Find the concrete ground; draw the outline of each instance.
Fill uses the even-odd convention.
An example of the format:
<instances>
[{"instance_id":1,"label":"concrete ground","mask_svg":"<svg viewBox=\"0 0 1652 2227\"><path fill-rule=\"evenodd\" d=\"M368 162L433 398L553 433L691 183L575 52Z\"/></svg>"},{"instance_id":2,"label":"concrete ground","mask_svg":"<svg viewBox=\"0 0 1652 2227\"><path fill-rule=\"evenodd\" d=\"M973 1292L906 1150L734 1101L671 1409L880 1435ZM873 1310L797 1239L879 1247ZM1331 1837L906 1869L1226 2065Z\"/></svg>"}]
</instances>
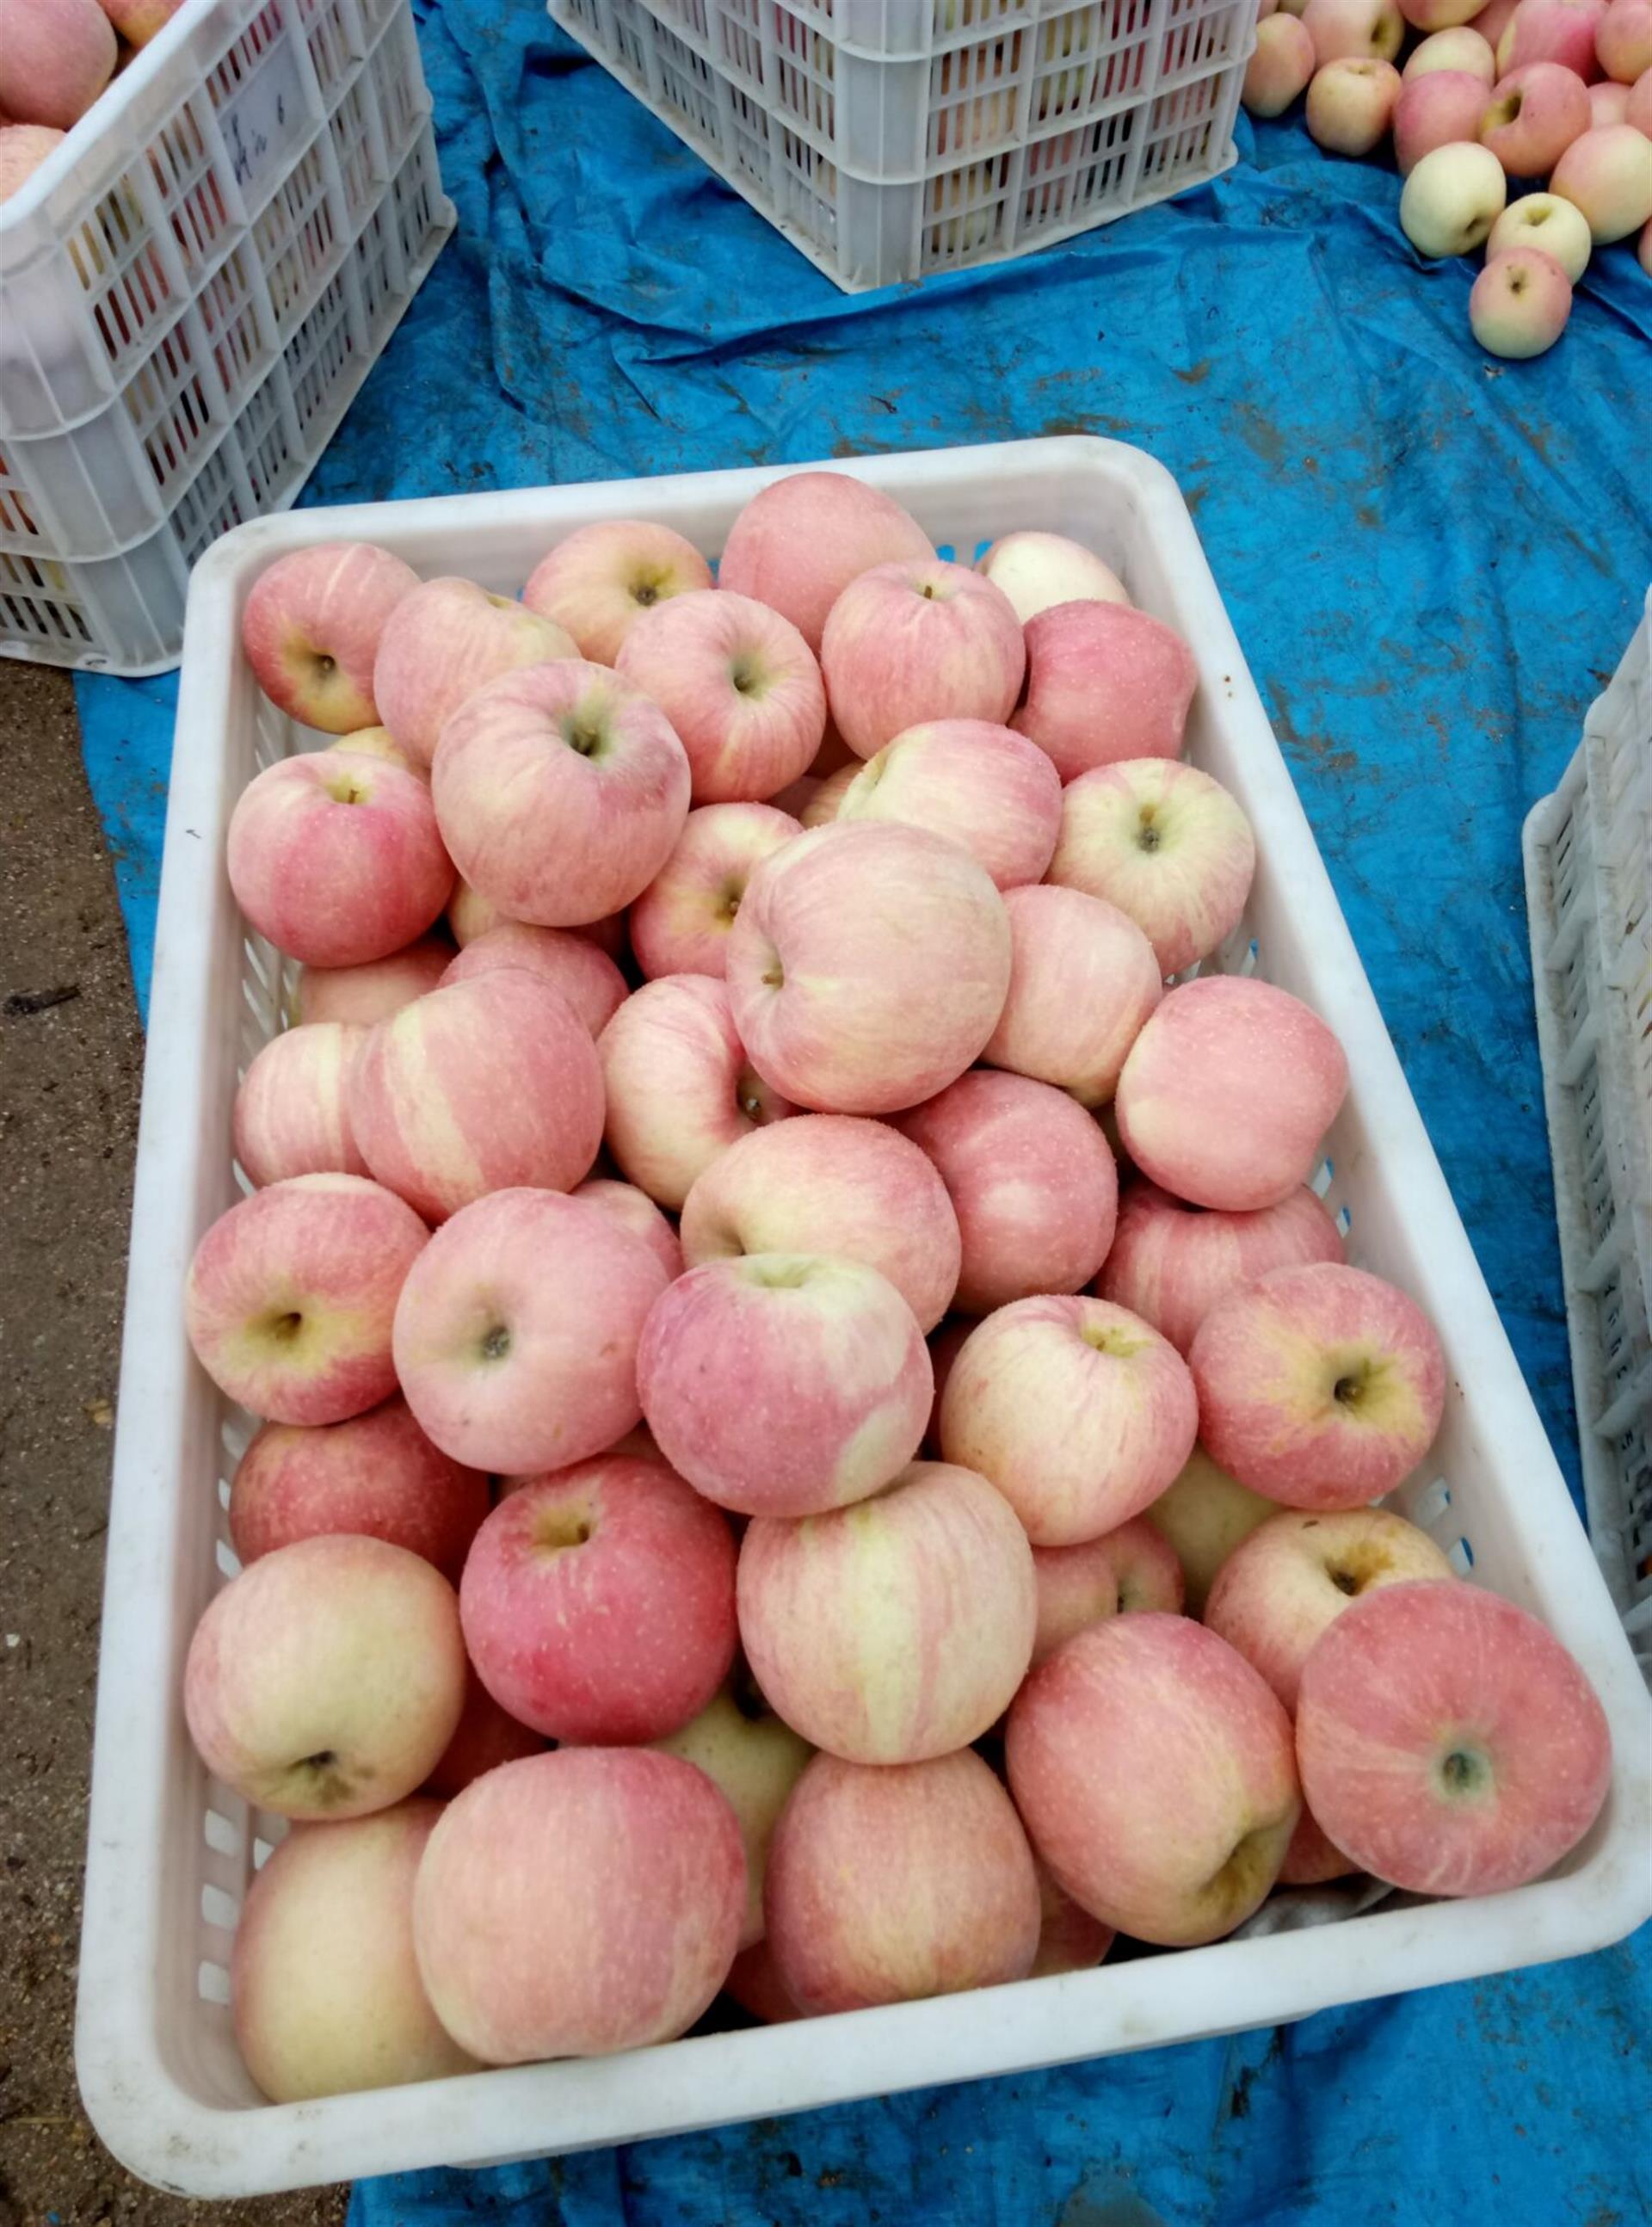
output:
<instances>
[{"instance_id":1,"label":"concrete ground","mask_svg":"<svg viewBox=\"0 0 1652 2227\"><path fill-rule=\"evenodd\" d=\"M73 693L66 675L0 660L0 757L8 770L0 815L0 2227L86 2227L117 2220L152 2227L196 2218L266 2227L318 2227L343 2219L345 2190L218 2205L192 2205L139 2185L103 2151L81 2110L73 2069L73 2016L104 1547L131 1190L144 1050L112 868L81 768Z\"/></svg>"}]
</instances>

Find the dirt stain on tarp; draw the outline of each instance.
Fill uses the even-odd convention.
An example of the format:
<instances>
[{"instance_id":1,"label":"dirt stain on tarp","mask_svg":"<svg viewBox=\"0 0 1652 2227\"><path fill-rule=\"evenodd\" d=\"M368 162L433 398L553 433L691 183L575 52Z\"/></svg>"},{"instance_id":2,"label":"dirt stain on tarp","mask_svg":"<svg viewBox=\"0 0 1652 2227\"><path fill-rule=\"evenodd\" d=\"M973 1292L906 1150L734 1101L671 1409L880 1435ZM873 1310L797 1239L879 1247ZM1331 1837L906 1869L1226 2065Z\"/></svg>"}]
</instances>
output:
<instances>
[{"instance_id":1,"label":"dirt stain on tarp","mask_svg":"<svg viewBox=\"0 0 1652 2227\"><path fill-rule=\"evenodd\" d=\"M1228 411L1228 420L1234 435L1265 464L1276 471L1285 469L1287 453L1285 437L1272 420L1258 406L1250 403L1237 403Z\"/></svg>"}]
</instances>

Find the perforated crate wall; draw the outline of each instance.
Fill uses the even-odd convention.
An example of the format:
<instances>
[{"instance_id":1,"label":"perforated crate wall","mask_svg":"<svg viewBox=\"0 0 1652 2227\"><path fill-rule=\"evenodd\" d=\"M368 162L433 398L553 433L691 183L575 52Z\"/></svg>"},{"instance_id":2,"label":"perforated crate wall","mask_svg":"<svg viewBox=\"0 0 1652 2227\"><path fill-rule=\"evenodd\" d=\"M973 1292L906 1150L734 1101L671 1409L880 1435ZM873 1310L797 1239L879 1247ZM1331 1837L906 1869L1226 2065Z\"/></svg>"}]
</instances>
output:
<instances>
[{"instance_id":1,"label":"perforated crate wall","mask_svg":"<svg viewBox=\"0 0 1652 2227\"><path fill-rule=\"evenodd\" d=\"M1181 191L1217 174L1234 161L1232 130L1245 63L1253 42L1254 0L549 0L549 13L838 284L852 290L918 278L933 271L1022 254Z\"/></svg>"},{"instance_id":2,"label":"perforated crate wall","mask_svg":"<svg viewBox=\"0 0 1652 2227\"><path fill-rule=\"evenodd\" d=\"M124 672L155 670L176 660L188 567L221 531L293 499L452 225L442 193L409 0L215 0L188 9L120 77L48 166L0 209L0 654Z\"/></svg>"}]
</instances>

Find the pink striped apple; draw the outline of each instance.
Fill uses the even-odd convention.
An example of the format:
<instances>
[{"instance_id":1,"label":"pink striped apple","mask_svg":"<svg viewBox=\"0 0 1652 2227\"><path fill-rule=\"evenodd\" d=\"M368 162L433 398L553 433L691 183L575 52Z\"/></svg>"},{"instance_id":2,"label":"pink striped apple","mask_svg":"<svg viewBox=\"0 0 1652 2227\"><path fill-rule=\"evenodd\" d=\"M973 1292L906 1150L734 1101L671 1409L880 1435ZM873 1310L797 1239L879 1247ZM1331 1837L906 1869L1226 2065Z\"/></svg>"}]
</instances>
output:
<instances>
[{"instance_id":1,"label":"pink striped apple","mask_svg":"<svg viewBox=\"0 0 1652 2227\"><path fill-rule=\"evenodd\" d=\"M1024 699L1009 722L1049 755L1063 783L1096 766L1145 757L1179 758L1198 673L1190 648L1172 629L1145 612L1119 604L1083 602L1058 605L1032 619L1026 629L1027 683Z\"/></svg>"},{"instance_id":2,"label":"pink striped apple","mask_svg":"<svg viewBox=\"0 0 1652 2227\"><path fill-rule=\"evenodd\" d=\"M369 1173L348 1125L346 1082L349 1067L367 1031L360 1027L323 1022L290 1029L274 1037L255 1056L236 1094L232 1120L234 1153L249 1178L258 1186L297 1175L319 1172Z\"/></svg>"},{"instance_id":3,"label":"pink striped apple","mask_svg":"<svg viewBox=\"0 0 1652 2227\"><path fill-rule=\"evenodd\" d=\"M614 961L591 941L575 931L534 927L525 923L504 922L471 940L449 963L440 979L443 987L506 969L525 972L559 992L596 1039L628 994L627 981Z\"/></svg>"},{"instance_id":4,"label":"pink striped apple","mask_svg":"<svg viewBox=\"0 0 1652 2227\"><path fill-rule=\"evenodd\" d=\"M1040 880L1049 865L1062 819L1061 783L1045 754L1011 729L980 719L934 720L900 732L857 770L846 784L834 816L840 824L862 820L890 820L928 829L959 844L978 860L1002 891Z\"/></svg>"},{"instance_id":5,"label":"pink striped apple","mask_svg":"<svg viewBox=\"0 0 1652 2227\"><path fill-rule=\"evenodd\" d=\"M928 538L915 519L888 495L845 474L814 470L778 477L750 501L730 527L718 566L718 588L761 600L791 622L818 655L828 613L842 590L866 571L891 562L927 560L934 555Z\"/></svg>"},{"instance_id":6,"label":"pink striped apple","mask_svg":"<svg viewBox=\"0 0 1652 2227\"><path fill-rule=\"evenodd\" d=\"M739 1823L746 1857L748 1901L741 1937L743 1951L762 1940L764 1930L762 1897L769 1848L777 1821L792 1790L814 1751L771 1709L752 1680L737 1669L735 1675L690 1722L654 1745L705 1771L729 1802Z\"/></svg>"},{"instance_id":7,"label":"pink striped apple","mask_svg":"<svg viewBox=\"0 0 1652 2227\"><path fill-rule=\"evenodd\" d=\"M827 713L824 685L813 653L795 626L767 604L724 590L706 589L675 597L642 615L629 630L616 664L622 679L660 705L683 743L692 775L692 801L696 805L763 801L805 773L819 751Z\"/></svg>"},{"instance_id":8,"label":"pink striped apple","mask_svg":"<svg viewBox=\"0 0 1652 2227\"><path fill-rule=\"evenodd\" d=\"M575 1188L572 1196L598 1207L622 1229L643 1240L665 1269L669 1281L682 1274L685 1264L683 1248L676 1230L647 1194L634 1185L607 1178L590 1178Z\"/></svg>"},{"instance_id":9,"label":"pink striped apple","mask_svg":"<svg viewBox=\"0 0 1652 2227\"><path fill-rule=\"evenodd\" d=\"M1010 890L1004 899L1011 930L1012 960L1009 987L997 1025L980 1055L985 1062L1065 1089L1084 1107L1097 1107L1112 1099L1128 1053L1164 994L1163 977L1151 945L1136 922L1107 901L1051 884Z\"/></svg>"},{"instance_id":10,"label":"pink striped apple","mask_svg":"<svg viewBox=\"0 0 1652 2227\"><path fill-rule=\"evenodd\" d=\"M1121 1201L1116 1235L1095 1286L1100 1296L1136 1311L1186 1355L1201 1321L1221 1298L1279 1267L1343 1260L1343 1242L1332 1217L1311 1190L1301 1185L1276 1206L1243 1214L1191 1208L1150 1182L1140 1179L1128 1187Z\"/></svg>"},{"instance_id":11,"label":"pink striped apple","mask_svg":"<svg viewBox=\"0 0 1652 2227\"><path fill-rule=\"evenodd\" d=\"M630 908L630 934L638 965L647 978L682 973L723 978L729 935L756 865L802 833L799 820L762 802L711 803L690 812L676 846L654 879Z\"/></svg>"},{"instance_id":12,"label":"pink striped apple","mask_svg":"<svg viewBox=\"0 0 1652 2227\"><path fill-rule=\"evenodd\" d=\"M380 720L398 745L423 769L431 768L442 727L450 716L491 680L522 667L580 655L573 638L564 628L510 597L489 593L472 580L444 576L422 584L398 603L383 629L374 660L373 690Z\"/></svg>"},{"instance_id":13,"label":"pink striped apple","mask_svg":"<svg viewBox=\"0 0 1652 2227\"><path fill-rule=\"evenodd\" d=\"M1091 600L1126 603L1131 600L1117 572L1088 547L1066 537L1049 532L1023 530L996 539L976 561L976 570L1006 593L1023 626L1043 609L1071 601Z\"/></svg>"},{"instance_id":14,"label":"pink striped apple","mask_svg":"<svg viewBox=\"0 0 1652 2227\"><path fill-rule=\"evenodd\" d=\"M414 999L436 987L454 955L452 948L435 935L424 937L380 960L336 968L306 967L299 971L294 1019L304 1024L330 1023L367 1026L394 1013Z\"/></svg>"},{"instance_id":15,"label":"pink striped apple","mask_svg":"<svg viewBox=\"0 0 1652 2227\"><path fill-rule=\"evenodd\" d=\"M1140 1612L1181 1613L1185 1584L1175 1550L1145 1516L1139 1516L1096 1539L1063 1547L1034 1548L1038 1617L1031 1660L1035 1668L1078 1632L1117 1614Z\"/></svg>"},{"instance_id":16,"label":"pink striped apple","mask_svg":"<svg viewBox=\"0 0 1652 2227\"><path fill-rule=\"evenodd\" d=\"M1003 722L1015 706L1027 661L1021 625L1008 598L991 581L960 565L928 558L877 565L851 581L832 608L821 640L820 660L835 725L845 741L861 758L870 758L893 738L919 723L957 719Z\"/></svg>"},{"instance_id":17,"label":"pink striped apple","mask_svg":"<svg viewBox=\"0 0 1652 2227\"><path fill-rule=\"evenodd\" d=\"M287 552L262 571L248 595L241 622L242 647L261 688L280 710L306 725L338 735L380 724L373 688L373 667L381 635L396 605L419 586L418 575L399 558L371 543L325 542ZM0 80L0 105L11 105ZM15 7L20 0L0 0Z\"/></svg>"},{"instance_id":18,"label":"pink striped apple","mask_svg":"<svg viewBox=\"0 0 1652 2227\"><path fill-rule=\"evenodd\" d=\"M614 666L631 630L642 617L671 598L711 588L711 571L698 551L676 531L660 524L633 520L603 520L575 529L539 563L528 579L522 599L530 610L557 623L574 639L580 657L604 666Z\"/></svg>"},{"instance_id":19,"label":"pink striped apple","mask_svg":"<svg viewBox=\"0 0 1652 2227\"><path fill-rule=\"evenodd\" d=\"M1246 815L1226 789L1198 769L1157 756L1097 768L1072 780L1062 794L1061 832L1046 878L1112 903L1135 922L1151 943L1162 975L1176 974L1215 949L1235 928L1244 911L1254 871L1255 842Z\"/></svg>"}]
</instances>

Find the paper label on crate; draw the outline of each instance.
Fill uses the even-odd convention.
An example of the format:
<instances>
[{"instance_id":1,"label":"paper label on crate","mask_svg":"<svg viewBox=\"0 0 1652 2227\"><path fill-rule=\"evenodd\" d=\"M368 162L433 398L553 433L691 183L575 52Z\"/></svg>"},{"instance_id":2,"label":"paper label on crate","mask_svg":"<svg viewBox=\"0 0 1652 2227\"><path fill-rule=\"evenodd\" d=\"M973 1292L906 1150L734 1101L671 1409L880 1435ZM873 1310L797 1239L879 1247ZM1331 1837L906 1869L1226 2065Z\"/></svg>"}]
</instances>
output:
<instances>
[{"instance_id":1,"label":"paper label on crate","mask_svg":"<svg viewBox=\"0 0 1652 2227\"><path fill-rule=\"evenodd\" d=\"M265 175L276 164L284 163L293 146L309 131L309 114L299 76L296 54L290 47L270 49L256 75L241 86L220 110L220 122L237 184L250 199Z\"/></svg>"}]
</instances>

